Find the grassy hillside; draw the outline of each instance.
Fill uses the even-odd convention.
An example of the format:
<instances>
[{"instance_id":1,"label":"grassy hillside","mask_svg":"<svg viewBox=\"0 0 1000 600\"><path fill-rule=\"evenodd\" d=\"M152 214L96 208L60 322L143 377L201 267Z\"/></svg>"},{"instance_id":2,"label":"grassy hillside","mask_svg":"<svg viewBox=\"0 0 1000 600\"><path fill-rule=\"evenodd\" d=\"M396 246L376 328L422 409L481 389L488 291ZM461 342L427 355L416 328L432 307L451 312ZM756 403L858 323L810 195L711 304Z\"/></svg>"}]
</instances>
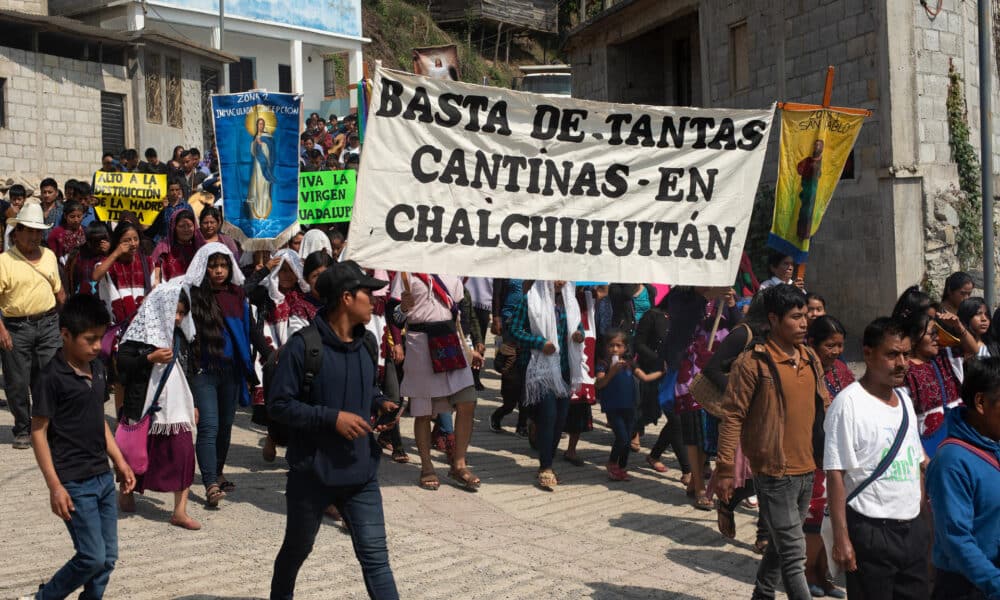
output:
<instances>
[{"instance_id":1,"label":"grassy hillside","mask_svg":"<svg viewBox=\"0 0 1000 600\"><path fill-rule=\"evenodd\" d=\"M479 54L479 40L483 33L471 24L456 24L453 30L447 31L440 28L431 20L424 2L400 0L363 0L363 34L373 41L365 47L365 58L372 65L376 59L382 60L385 67L408 71L412 70L411 49L415 47L435 46L455 43L458 47L461 64L461 77L464 82L482 83L485 76L488 84L500 87L510 87L511 79L518 73L516 64L533 64L542 61L541 47L536 40L529 37L515 38L511 48L511 64L505 64L503 46L500 52L500 59L495 65L492 60L495 38L492 32L485 33L484 56ZM468 43L469 37L469 28L473 28L471 48Z\"/></svg>"}]
</instances>

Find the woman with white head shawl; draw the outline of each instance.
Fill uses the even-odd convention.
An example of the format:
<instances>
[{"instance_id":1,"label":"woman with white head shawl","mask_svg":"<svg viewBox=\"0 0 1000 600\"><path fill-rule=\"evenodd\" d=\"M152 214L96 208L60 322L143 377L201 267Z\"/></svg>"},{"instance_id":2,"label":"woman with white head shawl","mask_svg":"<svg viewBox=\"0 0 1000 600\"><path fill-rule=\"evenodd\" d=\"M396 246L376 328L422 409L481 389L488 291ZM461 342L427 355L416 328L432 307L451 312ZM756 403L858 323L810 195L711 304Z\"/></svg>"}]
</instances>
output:
<instances>
[{"instance_id":1,"label":"woman with white head shawl","mask_svg":"<svg viewBox=\"0 0 1000 600\"><path fill-rule=\"evenodd\" d=\"M530 357L525 376L525 406L535 406L536 443L539 453L538 485L551 492L558 482L552 467L555 451L566 422L571 394L582 382L582 362L584 335L579 307L575 295L575 284L563 281L535 281L510 321L510 333Z\"/></svg>"},{"instance_id":2,"label":"woman with white head shawl","mask_svg":"<svg viewBox=\"0 0 1000 600\"><path fill-rule=\"evenodd\" d=\"M333 249L328 234L321 230L316 228L308 230L302 239L299 251L299 256L302 261L315 251L324 250L332 257L334 256Z\"/></svg>"},{"instance_id":3,"label":"woman with white head shawl","mask_svg":"<svg viewBox=\"0 0 1000 600\"><path fill-rule=\"evenodd\" d=\"M147 444L149 464L145 473L136 477L135 491L142 493L146 490L174 493L174 506L170 524L190 530L200 529L201 525L187 514L186 508L189 489L193 481L195 457L192 433L197 419L188 379L191 374L190 343L195 333L190 313L190 301L181 281L177 280L160 284L146 298L123 336L117 359L124 386L122 418L134 423L147 416L151 421ZM132 495L121 494L119 500L123 511L132 512L136 509Z\"/></svg>"},{"instance_id":4,"label":"woman with white head shawl","mask_svg":"<svg viewBox=\"0 0 1000 600\"><path fill-rule=\"evenodd\" d=\"M183 279L190 294L192 317L198 334L192 345L192 361L196 372L191 381L195 405L200 415L197 427L196 455L206 492L206 505L214 508L227 493L235 489L235 485L224 478L223 471L229 449L237 402L243 406L250 406L248 384L256 386L257 380L251 357L251 318L249 306L243 288L244 278L230 250L222 243L208 243L197 251Z\"/></svg>"},{"instance_id":5,"label":"woman with white head shawl","mask_svg":"<svg viewBox=\"0 0 1000 600\"><path fill-rule=\"evenodd\" d=\"M273 353L283 346L293 334L311 323L317 312L317 306L306 298L310 288L303 275L302 264L297 253L290 249L282 249L274 253L271 261L277 264L257 283L253 282L254 276L247 285L246 290L254 317L254 326L252 338L259 357L254 366L259 380L263 378L263 365ZM283 428L271 422L267 414L262 388L258 386L255 390L253 401L253 422L269 427L262 454L265 461L272 462L276 456L276 446L287 444L287 434Z\"/></svg>"}]
</instances>

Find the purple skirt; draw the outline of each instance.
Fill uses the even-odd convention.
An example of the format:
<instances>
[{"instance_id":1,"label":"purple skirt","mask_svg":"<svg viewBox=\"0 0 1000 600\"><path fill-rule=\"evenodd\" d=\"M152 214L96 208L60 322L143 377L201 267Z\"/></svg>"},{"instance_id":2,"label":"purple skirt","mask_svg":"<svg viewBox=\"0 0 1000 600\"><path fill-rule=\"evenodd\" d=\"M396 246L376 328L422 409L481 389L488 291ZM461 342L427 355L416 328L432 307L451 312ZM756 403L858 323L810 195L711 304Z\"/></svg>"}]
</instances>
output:
<instances>
[{"instance_id":1,"label":"purple skirt","mask_svg":"<svg viewBox=\"0 0 1000 600\"><path fill-rule=\"evenodd\" d=\"M136 477L136 491L142 493L146 490L161 492L178 492L189 488L193 483L195 464L195 456L192 432L182 431L172 435L148 435L148 445L149 465L145 474Z\"/></svg>"}]
</instances>

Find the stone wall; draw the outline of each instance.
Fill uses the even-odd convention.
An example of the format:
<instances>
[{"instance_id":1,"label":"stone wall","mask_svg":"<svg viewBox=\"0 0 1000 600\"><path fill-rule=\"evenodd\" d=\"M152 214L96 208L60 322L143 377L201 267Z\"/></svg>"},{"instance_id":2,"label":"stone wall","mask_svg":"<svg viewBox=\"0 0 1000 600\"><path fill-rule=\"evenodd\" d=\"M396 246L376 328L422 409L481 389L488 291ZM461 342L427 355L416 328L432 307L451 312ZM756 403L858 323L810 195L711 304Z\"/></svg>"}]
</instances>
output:
<instances>
[{"instance_id":1,"label":"stone wall","mask_svg":"<svg viewBox=\"0 0 1000 600\"><path fill-rule=\"evenodd\" d=\"M14 171L34 180L53 175L60 183L67 179L86 177L99 167L102 152L100 95L102 90L129 96L129 87L124 67L77 60L0 47L0 77L5 78L6 121L0 131L0 178ZM127 112L132 105L126 97Z\"/></svg>"}]
</instances>

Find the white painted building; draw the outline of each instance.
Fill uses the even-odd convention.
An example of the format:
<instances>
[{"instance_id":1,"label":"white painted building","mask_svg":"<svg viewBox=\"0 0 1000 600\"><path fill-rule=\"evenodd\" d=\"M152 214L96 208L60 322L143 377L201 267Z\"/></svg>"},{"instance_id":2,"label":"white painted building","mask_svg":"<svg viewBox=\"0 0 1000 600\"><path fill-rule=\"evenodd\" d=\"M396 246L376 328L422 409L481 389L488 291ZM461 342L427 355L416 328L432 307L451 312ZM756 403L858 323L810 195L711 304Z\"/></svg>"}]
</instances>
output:
<instances>
[{"instance_id":1,"label":"white painted building","mask_svg":"<svg viewBox=\"0 0 1000 600\"><path fill-rule=\"evenodd\" d=\"M334 85L337 61L330 55L345 55L348 80L355 83L363 76L362 45L370 40L362 37L361 0L323 0L314 2L267 0L48 0L50 14L71 17L92 25L119 31L153 30L188 38L199 44L220 48L240 59L224 70L221 91L237 92L256 88L279 92L302 93L304 114L315 111L325 116L331 113L342 115L356 105L356 95Z\"/></svg>"}]
</instances>

